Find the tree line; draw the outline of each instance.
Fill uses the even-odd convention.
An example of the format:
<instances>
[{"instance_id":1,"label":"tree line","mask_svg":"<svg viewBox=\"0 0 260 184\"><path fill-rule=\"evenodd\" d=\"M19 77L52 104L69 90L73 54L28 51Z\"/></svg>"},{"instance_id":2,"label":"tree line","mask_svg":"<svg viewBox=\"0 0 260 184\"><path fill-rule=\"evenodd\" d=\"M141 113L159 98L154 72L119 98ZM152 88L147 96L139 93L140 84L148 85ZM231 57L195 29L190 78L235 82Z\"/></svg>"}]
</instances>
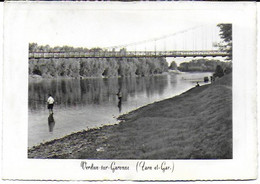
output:
<instances>
[{"instance_id":1,"label":"tree line","mask_svg":"<svg viewBox=\"0 0 260 184\"><path fill-rule=\"evenodd\" d=\"M82 77L114 77L145 76L164 73L168 71L168 64L165 58L42 58L40 59L29 59L29 75L39 75L45 78L64 77L71 77L75 78ZM86 49L88 48L77 48L66 46L53 48L47 45L45 46L39 46L35 43L29 43L29 52L84 52L89 51L94 49L97 52L103 50L99 48Z\"/></svg>"},{"instance_id":2,"label":"tree line","mask_svg":"<svg viewBox=\"0 0 260 184\"><path fill-rule=\"evenodd\" d=\"M193 59L192 61L186 62L181 63L178 67L174 61L170 64L169 69L175 70L178 69L179 71L186 72L213 72L216 70L217 66L222 66L220 67L226 70L232 70L232 63L230 62L222 62L218 60L210 59Z\"/></svg>"}]
</instances>

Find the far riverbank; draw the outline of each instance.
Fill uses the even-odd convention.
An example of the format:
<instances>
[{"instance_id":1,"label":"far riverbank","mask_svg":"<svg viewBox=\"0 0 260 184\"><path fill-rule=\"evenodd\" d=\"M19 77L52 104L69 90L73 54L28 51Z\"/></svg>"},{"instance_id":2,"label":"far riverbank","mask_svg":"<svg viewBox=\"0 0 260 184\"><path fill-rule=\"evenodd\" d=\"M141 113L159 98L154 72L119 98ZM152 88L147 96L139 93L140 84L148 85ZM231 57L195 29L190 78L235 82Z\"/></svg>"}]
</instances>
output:
<instances>
[{"instance_id":1,"label":"far riverbank","mask_svg":"<svg viewBox=\"0 0 260 184\"><path fill-rule=\"evenodd\" d=\"M106 77L102 76L94 77L96 76L91 77L81 76L76 77L62 76L63 77L59 76L51 76L45 77L38 75L29 75L29 82L39 82L43 80L56 80L73 79L98 79L103 78L101 79L118 78L122 78L122 76L118 76ZM155 74L151 74L147 76L137 76L139 75L131 76L126 77L128 78L135 78L146 77L157 76L166 75L169 73L167 72L162 72L164 73ZM177 71L175 73L177 74L182 73ZM204 73L209 73L207 72L206 72Z\"/></svg>"},{"instance_id":2,"label":"far riverbank","mask_svg":"<svg viewBox=\"0 0 260 184\"><path fill-rule=\"evenodd\" d=\"M232 159L232 73L211 84L193 88L178 96L148 105L119 117L121 121L120 124L104 126L100 128L81 131L31 148L28 152L28 158L57 158L80 159L89 159L93 158L98 159Z\"/></svg>"}]
</instances>

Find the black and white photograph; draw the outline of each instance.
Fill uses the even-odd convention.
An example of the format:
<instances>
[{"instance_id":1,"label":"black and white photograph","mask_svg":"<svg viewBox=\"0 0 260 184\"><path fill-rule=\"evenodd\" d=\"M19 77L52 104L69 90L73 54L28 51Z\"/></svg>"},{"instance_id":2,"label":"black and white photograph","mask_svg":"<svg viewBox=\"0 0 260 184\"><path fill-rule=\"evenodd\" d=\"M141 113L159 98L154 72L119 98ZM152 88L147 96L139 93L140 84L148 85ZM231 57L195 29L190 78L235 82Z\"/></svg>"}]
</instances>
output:
<instances>
[{"instance_id":1,"label":"black and white photograph","mask_svg":"<svg viewBox=\"0 0 260 184\"><path fill-rule=\"evenodd\" d=\"M140 23L139 19L134 19L126 22L134 26L125 27L126 18L124 13L119 13L123 21L114 25L113 21L104 29L96 31L95 25L80 36L82 47L38 45L37 43L29 43L29 58L28 62L29 82L28 98L29 102L28 143L29 147L28 156L30 158L121 159L232 159L232 25L221 23L214 25L206 25L191 27L191 23L175 24L173 20L168 20L174 23L165 25L154 24L154 17L149 18L136 28L134 25ZM97 45L93 47L87 45L92 41L94 46L96 38L85 38L85 34L99 37L101 46ZM113 37L115 42L121 44L104 48L102 42L114 42L108 37ZM155 33L148 37L145 28L154 26ZM107 15L99 24L103 24L111 18ZM163 30L156 31L156 27L160 27L165 26ZM124 44L123 41L132 41L137 42ZM121 35L116 38L114 30ZM145 40L137 41L140 38L148 38ZM165 32L169 35L159 35ZM67 43L71 41L69 35Z\"/></svg>"},{"instance_id":2,"label":"black and white photograph","mask_svg":"<svg viewBox=\"0 0 260 184\"><path fill-rule=\"evenodd\" d=\"M9 2L5 8L5 25L4 76L7 82L4 83L4 119L3 144L4 176L9 179L52 180L60 179L77 181L86 180L161 180L211 180L252 179L256 178L256 99L255 79L256 44L254 3L238 3L232 7L230 3L196 4L167 2L113 3L53 3L51 7L46 3L27 3ZM24 172L12 171L11 165L15 160L10 160L16 149L21 151L18 157ZM13 18L13 24L6 21ZM191 171L198 167L197 173ZM33 167L34 174L29 174Z\"/></svg>"}]
</instances>

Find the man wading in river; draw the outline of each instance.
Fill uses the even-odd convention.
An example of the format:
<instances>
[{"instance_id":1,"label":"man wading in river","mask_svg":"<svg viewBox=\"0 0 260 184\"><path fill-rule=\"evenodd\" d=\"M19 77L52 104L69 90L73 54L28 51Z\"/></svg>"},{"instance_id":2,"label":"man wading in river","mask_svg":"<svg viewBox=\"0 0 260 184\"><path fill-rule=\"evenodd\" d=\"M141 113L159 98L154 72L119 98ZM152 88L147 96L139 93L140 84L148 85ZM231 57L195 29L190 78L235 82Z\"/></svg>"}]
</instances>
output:
<instances>
[{"instance_id":1,"label":"man wading in river","mask_svg":"<svg viewBox=\"0 0 260 184\"><path fill-rule=\"evenodd\" d=\"M53 100L53 97L51 95L50 93L49 96L47 100L47 105L49 106L47 106L49 110L49 114L53 114L54 98Z\"/></svg>"}]
</instances>

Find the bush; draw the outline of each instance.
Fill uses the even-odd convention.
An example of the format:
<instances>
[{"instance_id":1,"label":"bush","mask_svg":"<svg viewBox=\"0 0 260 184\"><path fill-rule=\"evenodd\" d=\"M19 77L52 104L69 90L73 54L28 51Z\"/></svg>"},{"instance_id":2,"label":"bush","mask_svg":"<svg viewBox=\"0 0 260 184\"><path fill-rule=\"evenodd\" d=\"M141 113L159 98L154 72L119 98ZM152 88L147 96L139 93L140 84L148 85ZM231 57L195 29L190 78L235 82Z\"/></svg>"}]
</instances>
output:
<instances>
[{"instance_id":1,"label":"bush","mask_svg":"<svg viewBox=\"0 0 260 184\"><path fill-rule=\"evenodd\" d=\"M222 67L219 65L216 67L215 73L212 75L215 77L219 77L220 79L223 75L224 77L224 72Z\"/></svg>"},{"instance_id":2,"label":"bush","mask_svg":"<svg viewBox=\"0 0 260 184\"><path fill-rule=\"evenodd\" d=\"M169 69L173 70L177 70L177 65L175 61L172 61L169 67Z\"/></svg>"}]
</instances>

